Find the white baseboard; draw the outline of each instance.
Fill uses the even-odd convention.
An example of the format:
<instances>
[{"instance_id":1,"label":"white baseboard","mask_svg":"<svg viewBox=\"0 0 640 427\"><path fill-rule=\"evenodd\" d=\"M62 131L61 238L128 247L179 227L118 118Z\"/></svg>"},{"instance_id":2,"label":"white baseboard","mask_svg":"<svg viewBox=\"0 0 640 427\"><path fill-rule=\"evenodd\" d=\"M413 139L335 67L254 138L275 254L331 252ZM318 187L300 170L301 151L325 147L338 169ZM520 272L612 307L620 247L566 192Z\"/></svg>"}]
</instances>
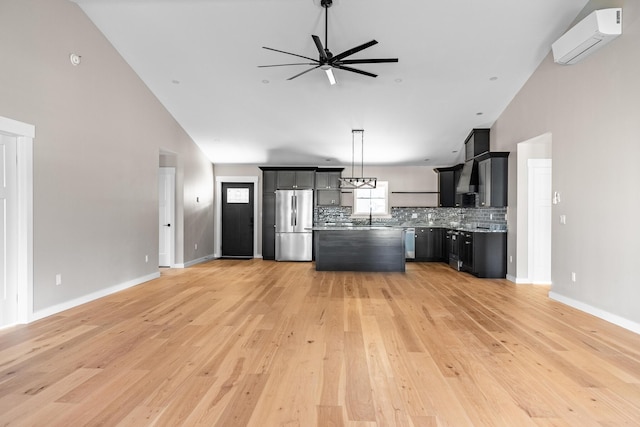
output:
<instances>
[{"instance_id":1,"label":"white baseboard","mask_svg":"<svg viewBox=\"0 0 640 427\"><path fill-rule=\"evenodd\" d=\"M132 287L157 278L160 277L159 271L151 274L134 279L111 287L100 290L84 296L49 307L32 313L28 322L32 322L61 312L86 303L103 297Z\"/></svg>"},{"instance_id":2,"label":"white baseboard","mask_svg":"<svg viewBox=\"0 0 640 427\"><path fill-rule=\"evenodd\" d=\"M629 320L620 316L616 315L582 302L562 295L552 291L550 291L548 296L552 299L592 315L604 320L636 333L640 335L640 324Z\"/></svg>"},{"instance_id":3,"label":"white baseboard","mask_svg":"<svg viewBox=\"0 0 640 427\"><path fill-rule=\"evenodd\" d=\"M177 268L185 268L201 263L206 262L210 260L215 258L215 256L213 255L208 255L203 257L189 261L185 263L180 264L176 264L172 267Z\"/></svg>"},{"instance_id":4,"label":"white baseboard","mask_svg":"<svg viewBox=\"0 0 640 427\"><path fill-rule=\"evenodd\" d=\"M514 283L519 284L531 284L530 280L527 278L518 278L514 276L510 275L508 275L507 274L506 279Z\"/></svg>"}]
</instances>

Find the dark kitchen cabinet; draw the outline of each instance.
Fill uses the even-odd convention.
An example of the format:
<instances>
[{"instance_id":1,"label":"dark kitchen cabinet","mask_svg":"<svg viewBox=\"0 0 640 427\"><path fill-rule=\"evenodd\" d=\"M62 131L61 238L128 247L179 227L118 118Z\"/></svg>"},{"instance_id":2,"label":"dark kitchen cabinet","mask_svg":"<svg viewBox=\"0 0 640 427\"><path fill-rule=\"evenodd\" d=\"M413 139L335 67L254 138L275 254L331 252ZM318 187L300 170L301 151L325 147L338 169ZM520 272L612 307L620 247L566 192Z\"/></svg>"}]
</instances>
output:
<instances>
[{"instance_id":1,"label":"dark kitchen cabinet","mask_svg":"<svg viewBox=\"0 0 640 427\"><path fill-rule=\"evenodd\" d=\"M263 170L262 189L262 253L263 259L270 260L275 260L275 192L277 188L277 170Z\"/></svg>"},{"instance_id":2,"label":"dark kitchen cabinet","mask_svg":"<svg viewBox=\"0 0 640 427\"><path fill-rule=\"evenodd\" d=\"M460 195L455 194L458 181L459 180L463 165L460 164L455 166L439 168L434 169L438 174L439 198L439 207L456 207L460 206Z\"/></svg>"},{"instance_id":3,"label":"dark kitchen cabinet","mask_svg":"<svg viewBox=\"0 0 640 427\"><path fill-rule=\"evenodd\" d=\"M497 232L464 232L461 237L462 239L460 249L461 270L468 272L480 278L506 278L506 243L507 233Z\"/></svg>"},{"instance_id":4,"label":"dark kitchen cabinet","mask_svg":"<svg viewBox=\"0 0 640 427\"><path fill-rule=\"evenodd\" d=\"M444 246L443 242L445 230L441 228L416 228L415 233L415 261L440 261L444 259L443 250Z\"/></svg>"},{"instance_id":5,"label":"dark kitchen cabinet","mask_svg":"<svg viewBox=\"0 0 640 427\"><path fill-rule=\"evenodd\" d=\"M265 260L275 260L275 213L276 199L274 191L269 193L263 193L262 238L262 255Z\"/></svg>"},{"instance_id":6,"label":"dark kitchen cabinet","mask_svg":"<svg viewBox=\"0 0 640 427\"><path fill-rule=\"evenodd\" d=\"M508 192L507 183L508 185L508 152L492 152L478 157L478 207L503 207L507 206Z\"/></svg>"},{"instance_id":7,"label":"dark kitchen cabinet","mask_svg":"<svg viewBox=\"0 0 640 427\"><path fill-rule=\"evenodd\" d=\"M263 171L263 193L271 192L272 193L276 191L277 187L277 171L273 170L269 170L267 171Z\"/></svg>"},{"instance_id":8,"label":"dark kitchen cabinet","mask_svg":"<svg viewBox=\"0 0 640 427\"><path fill-rule=\"evenodd\" d=\"M469 272L473 274L475 273L474 262L474 232L461 232L459 238L461 239L460 243L459 251L459 255L461 263L461 270Z\"/></svg>"},{"instance_id":9,"label":"dark kitchen cabinet","mask_svg":"<svg viewBox=\"0 0 640 427\"><path fill-rule=\"evenodd\" d=\"M312 169L296 170L279 170L277 173L277 189L315 189L315 168Z\"/></svg>"},{"instance_id":10,"label":"dark kitchen cabinet","mask_svg":"<svg viewBox=\"0 0 640 427\"><path fill-rule=\"evenodd\" d=\"M465 161L468 161L477 157L478 156L489 152L490 147L490 143L489 136L490 129L473 129L470 133L466 139L464 144L465 152Z\"/></svg>"},{"instance_id":11,"label":"dark kitchen cabinet","mask_svg":"<svg viewBox=\"0 0 640 427\"><path fill-rule=\"evenodd\" d=\"M319 169L316 173L315 179L316 193L316 204L320 206L339 206L341 203L341 198L340 179L343 168L337 169Z\"/></svg>"}]
</instances>

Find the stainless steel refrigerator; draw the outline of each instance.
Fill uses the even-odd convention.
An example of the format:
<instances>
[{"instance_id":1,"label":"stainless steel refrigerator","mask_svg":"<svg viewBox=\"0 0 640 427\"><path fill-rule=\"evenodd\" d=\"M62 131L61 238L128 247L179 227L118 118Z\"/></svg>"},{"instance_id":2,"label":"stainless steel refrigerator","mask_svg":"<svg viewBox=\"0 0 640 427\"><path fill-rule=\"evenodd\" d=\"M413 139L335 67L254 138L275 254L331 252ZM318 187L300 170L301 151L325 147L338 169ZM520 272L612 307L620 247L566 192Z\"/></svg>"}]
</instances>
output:
<instances>
[{"instance_id":1,"label":"stainless steel refrigerator","mask_svg":"<svg viewBox=\"0 0 640 427\"><path fill-rule=\"evenodd\" d=\"M275 257L277 261L312 261L312 233L311 228L313 224L313 190L276 190L276 217L275 230L276 236L275 251Z\"/></svg>"}]
</instances>

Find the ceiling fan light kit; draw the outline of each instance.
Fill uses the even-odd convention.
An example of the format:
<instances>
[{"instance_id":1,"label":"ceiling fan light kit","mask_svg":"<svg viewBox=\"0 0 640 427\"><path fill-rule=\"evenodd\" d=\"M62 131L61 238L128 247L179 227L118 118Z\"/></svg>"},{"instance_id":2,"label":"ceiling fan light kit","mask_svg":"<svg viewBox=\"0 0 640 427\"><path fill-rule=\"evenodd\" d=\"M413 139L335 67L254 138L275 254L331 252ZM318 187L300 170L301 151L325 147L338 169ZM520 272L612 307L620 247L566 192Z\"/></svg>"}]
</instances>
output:
<instances>
[{"instance_id":1,"label":"ceiling fan light kit","mask_svg":"<svg viewBox=\"0 0 640 427\"><path fill-rule=\"evenodd\" d=\"M347 59L346 58L378 43L375 39L368 42L347 50L336 55L332 54L328 47L328 10L332 5L332 0L321 0L321 6L325 8L325 39L324 46L318 35L311 35L319 56L317 60L310 57L263 46L264 49L270 50L305 59L312 62L304 62L283 64L263 65L257 67L261 68L300 65L310 65L311 67L287 79L292 80L302 75L319 68L325 71L331 85L335 84L336 80L332 70L333 68L351 72L375 78L377 75L369 72L351 67L350 65L359 64L384 63L389 63L398 62L398 58Z\"/></svg>"},{"instance_id":2,"label":"ceiling fan light kit","mask_svg":"<svg viewBox=\"0 0 640 427\"><path fill-rule=\"evenodd\" d=\"M353 176L349 177L340 177L340 188L345 189L375 189L377 184L377 178L373 177L364 177L363 173L364 157L364 129L352 129L352 157L351 172L354 176L355 154L355 144L356 136L360 137L361 153L360 177Z\"/></svg>"}]
</instances>

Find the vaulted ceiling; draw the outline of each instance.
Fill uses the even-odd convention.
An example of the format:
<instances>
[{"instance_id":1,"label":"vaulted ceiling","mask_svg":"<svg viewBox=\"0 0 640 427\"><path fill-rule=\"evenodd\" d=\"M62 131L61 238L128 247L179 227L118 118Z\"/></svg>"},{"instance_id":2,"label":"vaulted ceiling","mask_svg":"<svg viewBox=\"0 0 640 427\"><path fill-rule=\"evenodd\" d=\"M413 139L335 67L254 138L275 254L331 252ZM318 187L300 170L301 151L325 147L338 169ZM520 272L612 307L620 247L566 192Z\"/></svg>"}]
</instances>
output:
<instances>
[{"instance_id":1,"label":"vaulted ceiling","mask_svg":"<svg viewBox=\"0 0 640 427\"><path fill-rule=\"evenodd\" d=\"M413 0L334 0L329 12L328 47L335 54L374 39L379 43L349 58L398 57L399 63L353 65L379 75L375 78L335 69L336 85L330 85L325 74L319 68L292 80L286 80L308 66L257 68L261 65L297 62L302 59L261 48L265 46L314 58L319 55L310 35L314 34L325 40L325 10L318 0L75 0L161 102L214 163L235 163L285 165L343 165L352 162L352 129L364 129L364 164L393 165L449 165L459 160L464 139L472 128L490 127L548 53L552 42L560 36L585 6L588 0L484 0L417 1Z\"/></svg>"}]
</instances>

